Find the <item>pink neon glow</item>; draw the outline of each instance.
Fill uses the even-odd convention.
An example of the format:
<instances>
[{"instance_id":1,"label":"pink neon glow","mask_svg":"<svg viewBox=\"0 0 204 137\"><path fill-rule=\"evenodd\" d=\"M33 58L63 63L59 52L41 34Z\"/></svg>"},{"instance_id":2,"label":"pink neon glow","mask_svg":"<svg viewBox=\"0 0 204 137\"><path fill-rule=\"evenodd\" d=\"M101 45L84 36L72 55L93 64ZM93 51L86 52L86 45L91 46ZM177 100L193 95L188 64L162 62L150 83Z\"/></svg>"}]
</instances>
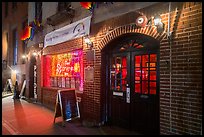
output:
<instances>
[{"instance_id":1,"label":"pink neon glow","mask_svg":"<svg viewBox=\"0 0 204 137\"><path fill-rule=\"evenodd\" d=\"M44 57L45 62L44 65L44 86L50 86L50 82L49 82L47 82L47 78L50 81L50 77L67 77L76 78L80 78L80 90L83 90L83 78L84 80L83 73L83 54L82 50L79 50L68 53L55 55L48 55Z\"/></svg>"},{"instance_id":2,"label":"pink neon glow","mask_svg":"<svg viewBox=\"0 0 204 137\"><path fill-rule=\"evenodd\" d=\"M50 67L51 61L50 63L51 60L49 56L45 56L43 59L43 64L44 62L43 67L44 68L43 71L44 76L43 79L43 86L48 87L50 86L50 73L51 75Z\"/></svg>"}]
</instances>

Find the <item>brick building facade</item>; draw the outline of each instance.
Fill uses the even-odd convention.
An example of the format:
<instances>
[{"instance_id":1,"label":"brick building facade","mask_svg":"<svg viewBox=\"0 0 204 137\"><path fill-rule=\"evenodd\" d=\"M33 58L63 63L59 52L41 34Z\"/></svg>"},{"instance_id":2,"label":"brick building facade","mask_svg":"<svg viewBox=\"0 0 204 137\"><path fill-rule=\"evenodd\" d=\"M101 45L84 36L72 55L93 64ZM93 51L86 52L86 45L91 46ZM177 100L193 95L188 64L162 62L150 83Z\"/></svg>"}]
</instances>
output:
<instances>
[{"instance_id":1,"label":"brick building facade","mask_svg":"<svg viewBox=\"0 0 204 137\"><path fill-rule=\"evenodd\" d=\"M22 86L23 82L25 79L25 66L26 60L21 57L26 53L26 43L20 40L21 35L25 26L28 22L27 18L28 16L28 3L26 2L3 2L2 5L2 89L5 88L6 81L9 79L13 80L12 81L13 86L14 85L16 80L18 81L19 87L20 89Z\"/></svg>"},{"instance_id":2,"label":"brick building facade","mask_svg":"<svg viewBox=\"0 0 204 137\"><path fill-rule=\"evenodd\" d=\"M95 125L100 125L110 121L108 118L110 112L104 104L108 104L107 101L108 95L106 95L107 86L105 82L107 77L105 70L109 63L104 60L103 49L115 44L109 44L116 41L120 38L124 38L129 36L129 34L141 36L142 33L145 37L149 36L159 43L158 63L157 76L159 80L157 88L159 107L157 117L159 117L155 125L159 127L156 133L163 134L202 134L202 2L171 2L171 8L169 9L169 3L159 3L134 11L128 12L122 15L111 18L97 23L91 24L90 38L93 43L93 49L95 52L95 61L87 61L86 57L90 49L84 42L83 38L72 40L48 47L43 50L41 55L37 56L36 60L37 68L37 87L38 101L52 109L54 109L56 90L52 90L48 88L43 87L43 77L45 72L43 70L43 57L47 55L65 53L80 49L83 51L83 64L84 68L89 67L94 67L94 81L84 81L83 92L78 92L82 102L82 114L84 123L89 122ZM164 24L164 31L158 34L156 27L151 25L143 27L138 27L135 23L136 18L141 15L145 15L148 19L157 14L160 15ZM168 29L171 32L168 38ZM170 28L167 27L169 22Z\"/></svg>"}]
</instances>

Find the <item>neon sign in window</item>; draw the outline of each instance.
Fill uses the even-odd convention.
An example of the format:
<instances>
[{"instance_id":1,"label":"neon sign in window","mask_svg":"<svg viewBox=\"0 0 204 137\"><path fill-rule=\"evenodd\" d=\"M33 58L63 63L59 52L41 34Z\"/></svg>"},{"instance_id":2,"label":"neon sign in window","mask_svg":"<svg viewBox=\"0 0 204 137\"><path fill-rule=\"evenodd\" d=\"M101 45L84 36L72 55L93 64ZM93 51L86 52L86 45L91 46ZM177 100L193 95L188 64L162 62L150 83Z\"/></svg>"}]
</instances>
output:
<instances>
[{"instance_id":1,"label":"neon sign in window","mask_svg":"<svg viewBox=\"0 0 204 137\"><path fill-rule=\"evenodd\" d=\"M83 90L83 54L82 50L79 50L75 51L67 53L54 55L48 55L44 57L44 80L43 85L46 86L55 87L59 87L74 88L77 90ZM48 79L50 80L45 80Z\"/></svg>"}]
</instances>

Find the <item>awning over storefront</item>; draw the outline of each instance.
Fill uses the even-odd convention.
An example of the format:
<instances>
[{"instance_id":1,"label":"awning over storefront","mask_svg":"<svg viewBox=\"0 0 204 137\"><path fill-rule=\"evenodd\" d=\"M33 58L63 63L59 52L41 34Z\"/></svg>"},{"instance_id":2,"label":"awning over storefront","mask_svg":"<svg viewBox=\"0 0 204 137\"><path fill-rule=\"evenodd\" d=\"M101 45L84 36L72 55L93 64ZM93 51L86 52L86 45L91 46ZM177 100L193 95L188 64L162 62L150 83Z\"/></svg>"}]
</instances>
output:
<instances>
[{"instance_id":1,"label":"awning over storefront","mask_svg":"<svg viewBox=\"0 0 204 137\"><path fill-rule=\"evenodd\" d=\"M87 17L83 19L73 23L61 28L51 32L46 35L44 41L44 48L48 46L54 45L57 44L73 39L81 37L87 35L89 35L90 30L90 26L91 16L90 16L88 17Z\"/></svg>"}]
</instances>

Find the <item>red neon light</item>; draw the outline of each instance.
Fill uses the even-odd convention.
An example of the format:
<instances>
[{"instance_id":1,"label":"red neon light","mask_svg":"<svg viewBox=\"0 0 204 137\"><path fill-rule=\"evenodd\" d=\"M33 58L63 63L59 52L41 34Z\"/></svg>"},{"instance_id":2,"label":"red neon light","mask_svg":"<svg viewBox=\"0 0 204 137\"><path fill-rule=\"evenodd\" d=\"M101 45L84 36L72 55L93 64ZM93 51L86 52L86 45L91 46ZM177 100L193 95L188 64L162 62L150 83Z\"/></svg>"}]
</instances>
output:
<instances>
[{"instance_id":1,"label":"red neon light","mask_svg":"<svg viewBox=\"0 0 204 137\"><path fill-rule=\"evenodd\" d=\"M50 79L50 77L67 77L76 78L80 78L80 89L83 89L83 54L82 50L78 50L70 53L54 55L50 55L48 60L48 57L45 57L44 70L45 74L44 72L44 85L48 85L50 83L47 83L46 79ZM47 71L49 72L46 72Z\"/></svg>"},{"instance_id":2,"label":"red neon light","mask_svg":"<svg viewBox=\"0 0 204 137\"><path fill-rule=\"evenodd\" d=\"M45 56L43 59L43 64L44 62L43 67L44 68L43 71L44 76L43 79L43 86L48 87L50 86L50 74L51 74L50 70L51 64L51 60L50 56Z\"/></svg>"}]
</instances>

